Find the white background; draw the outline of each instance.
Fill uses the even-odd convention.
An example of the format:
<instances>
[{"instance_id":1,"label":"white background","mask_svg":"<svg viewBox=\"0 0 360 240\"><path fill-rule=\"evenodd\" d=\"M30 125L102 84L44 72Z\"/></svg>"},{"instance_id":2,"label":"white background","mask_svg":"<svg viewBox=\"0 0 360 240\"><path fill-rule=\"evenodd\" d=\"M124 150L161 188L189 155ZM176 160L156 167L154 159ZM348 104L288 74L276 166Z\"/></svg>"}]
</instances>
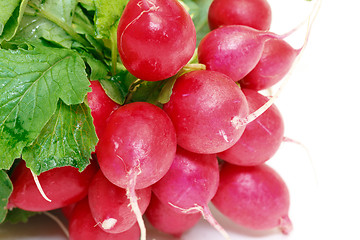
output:
<instances>
[{"instance_id":1,"label":"white background","mask_svg":"<svg viewBox=\"0 0 360 240\"><path fill-rule=\"evenodd\" d=\"M215 214L221 223L228 231L233 239L259 239L263 240L278 239L294 240L341 239L351 240L360 239L359 225L360 207L360 173L360 154L360 121L359 98L360 40L358 32L360 20L360 4L355 1L345 0L341 1L331 0L323 0L320 10L311 30L309 41L299 61L293 70L288 82L276 103L283 115L286 129L286 136L302 143L305 147L292 143L283 143L278 152L268 163L278 171L288 185L291 196L290 217L293 221L294 229L290 235L284 236L276 230L261 232L249 231L235 225ZM315 4L304 0L269 0L273 11L273 24L271 30L279 34L285 33L306 19ZM0 228L0 239L65 239L55 223L45 218L34 217L27 225L8 226ZM201 221L194 229L184 235L182 239L189 240L205 239L211 240L223 238L205 222ZM306 30L306 25L287 39L296 47L301 46ZM163 237L152 236L147 239L171 239ZM17 237L4 237L10 234Z\"/></svg>"}]
</instances>

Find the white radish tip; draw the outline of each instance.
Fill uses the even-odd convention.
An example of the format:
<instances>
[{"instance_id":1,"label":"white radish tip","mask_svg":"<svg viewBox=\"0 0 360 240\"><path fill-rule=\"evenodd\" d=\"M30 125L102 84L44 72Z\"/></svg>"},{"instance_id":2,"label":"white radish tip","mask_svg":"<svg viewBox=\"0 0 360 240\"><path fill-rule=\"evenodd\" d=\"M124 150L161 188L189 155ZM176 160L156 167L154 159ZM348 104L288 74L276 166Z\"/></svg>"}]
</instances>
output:
<instances>
[{"instance_id":1,"label":"white radish tip","mask_svg":"<svg viewBox=\"0 0 360 240\"><path fill-rule=\"evenodd\" d=\"M117 222L117 219L112 218L108 218L106 219L102 222L101 227L106 230L108 230L114 227Z\"/></svg>"},{"instance_id":2,"label":"white radish tip","mask_svg":"<svg viewBox=\"0 0 360 240\"><path fill-rule=\"evenodd\" d=\"M293 230L293 226L291 221L289 217L287 215L283 217L280 220L280 222L279 227L282 233L286 235L287 235Z\"/></svg>"},{"instance_id":3,"label":"white radish tip","mask_svg":"<svg viewBox=\"0 0 360 240\"><path fill-rule=\"evenodd\" d=\"M41 185L37 175L31 170L30 170L32 174L34 181L41 195L46 201L51 202L53 201L49 199L43 190L43 189Z\"/></svg>"}]
</instances>

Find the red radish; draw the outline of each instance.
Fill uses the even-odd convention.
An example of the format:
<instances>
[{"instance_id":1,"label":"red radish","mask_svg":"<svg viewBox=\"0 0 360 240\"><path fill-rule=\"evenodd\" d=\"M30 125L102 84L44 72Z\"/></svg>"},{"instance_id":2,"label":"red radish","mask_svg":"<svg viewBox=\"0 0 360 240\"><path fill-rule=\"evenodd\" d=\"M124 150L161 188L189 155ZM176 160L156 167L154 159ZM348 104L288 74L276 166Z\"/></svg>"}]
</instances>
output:
<instances>
[{"instance_id":1,"label":"red radish","mask_svg":"<svg viewBox=\"0 0 360 240\"><path fill-rule=\"evenodd\" d=\"M230 78L219 72L204 70L188 72L177 79L172 90L172 94L168 103L165 104L163 109L170 117L175 127L177 136L178 144L183 148L196 153L210 154L220 152L226 150L237 142L244 130L246 126L239 126L238 122L248 114L248 108L246 99L241 90Z\"/></svg>"},{"instance_id":2,"label":"red radish","mask_svg":"<svg viewBox=\"0 0 360 240\"><path fill-rule=\"evenodd\" d=\"M250 166L262 164L274 155L283 141L284 133L284 123L280 112L274 104L253 121L247 124L244 132L238 142L230 148L222 152L217 154L218 157L230 163L243 166ZM249 89L242 89L248 102L250 113L256 110L267 102L268 98L253 90Z\"/></svg>"},{"instance_id":3,"label":"red radish","mask_svg":"<svg viewBox=\"0 0 360 240\"><path fill-rule=\"evenodd\" d=\"M90 209L87 197L76 204L72 216L69 221L69 233L70 237L69 240L130 240L138 240L140 237L140 232L139 227L136 223L128 230L124 232L115 234L108 233L103 231L96 223L93 218L91 214Z\"/></svg>"},{"instance_id":4,"label":"red radish","mask_svg":"<svg viewBox=\"0 0 360 240\"><path fill-rule=\"evenodd\" d=\"M91 84L90 86L92 90L93 91L88 93L87 98L89 106L91 110L91 115L92 115L96 133L99 138L102 134L106 125L107 118L108 118L113 111L117 109L120 105L118 104L108 97L101 85L99 81L91 81L90 80Z\"/></svg>"},{"instance_id":5,"label":"red radish","mask_svg":"<svg viewBox=\"0 0 360 240\"><path fill-rule=\"evenodd\" d=\"M89 203L93 218L102 230L111 233L118 233L126 231L134 225L137 219L130 206L130 201L126 195L126 190L114 185L106 179L100 170L95 176L90 184L88 194ZM136 191L136 195L138 199L138 204L142 214L144 213L150 202L151 194L151 188L144 188Z\"/></svg>"},{"instance_id":6,"label":"red radish","mask_svg":"<svg viewBox=\"0 0 360 240\"><path fill-rule=\"evenodd\" d=\"M239 80L249 73L256 65L260 59L263 51L265 41L270 38L278 38L275 34L269 32L261 31L246 26L238 25L228 25L214 30L207 34L201 41L198 48L198 55L199 63L206 65L206 69L220 72L225 74L235 81Z\"/></svg>"},{"instance_id":7,"label":"red radish","mask_svg":"<svg viewBox=\"0 0 360 240\"><path fill-rule=\"evenodd\" d=\"M75 207L77 203L78 202L74 203L68 205L61 208L61 210L63 214L66 218L68 220L70 220L72 214Z\"/></svg>"},{"instance_id":8,"label":"red radish","mask_svg":"<svg viewBox=\"0 0 360 240\"><path fill-rule=\"evenodd\" d=\"M212 200L215 207L226 216L238 224L252 229L259 230L272 229L278 226L284 234L288 234L292 229L292 224L288 216L289 206L290 201L289 192L284 181L275 170L264 164L258 166L248 167L237 166L225 163L220 172L220 183L217 192Z\"/></svg>"},{"instance_id":9,"label":"red radish","mask_svg":"<svg viewBox=\"0 0 360 240\"><path fill-rule=\"evenodd\" d=\"M253 70L242 79L240 81L241 87L257 90L261 90L269 88L274 85L282 79L289 71L295 59L298 55L302 49L295 49L289 44L285 41L281 39L270 39L265 42L264 49L260 60Z\"/></svg>"},{"instance_id":10,"label":"red radish","mask_svg":"<svg viewBox=\"0 0 360 240\"><path fill-rule=\"evenodd\" d=\"M215 29L221 26L230 25L243 25L251 27L260 30L269 30L271 23L272 18L272 14L270 5L267 0L214 0L211 4L209 9L208 16L208 20L209 26L211 30Z\"/></svg>"},{"instance_id":11,"label":"red radish","mask_svg":"<svg viewBox=\"0 0 360 240\"><path fill-rule=\"evenodd\" d=\"M57 209L79 201L87 195L89 185L93 176L94 176L98 169L95 164L90 164L84 171L80 172L77 168L68 166L56 168L50 170L42 173L38 177L38 179L41 184L42 188L46 195L51 201L46 200L40 193L32 175L31 170L27 168L24 161L21 161L14 171L11 177L14 189L9 199L8 208L17 207L29 211L47 211Z\"/></svg>"},{"instance_id":12,"label":"red radish","mask_svg":"<svg viewBox=\"0 0 360 240\"><path fill-rule=\"evenodd\" d=\"M174 158L176 150L176 136L174 127L170 119L162 109L154 105L144 102L135 102L123 106L116 110L110 117L106 128L98 143L97 152L98 161L101 169L104 175L109 181L118 186L126 189L133 210L136 215L142 233L141 238L146 240L146 234L141 212L138 206L135 190L148 187L156 182L164 176L170 167Z\"/></svg>"},{"instance_id":13,"label":"red radish","mask_svg":"<svg viewBox=\"0 0 360 240\"><path fill-rule=\"evenodd\" d=\"M224 229L219 225L213 217L209 209L208 204L217 190L219 179L219 171L218 162L215 154L199 154L187 151L179 147L178 148L173 163L165 176L151 187L154 193L162 203L171 205L174 211L185 214L187 213L191 214L200 212L208 222L227 238L228 236Z\"/></svg>"},{"instance_id":14,"label":"red radish","mask_svg":"<svg viewBox=\"0 0 360 240\"><path fill-rule=\"evenodd\" d=\"M151 81L156 81L165 79L174 75L190 60L194 53L196 45L196 36L195 27L189 14L177 0L130 0L125 9L120 20L118 28L118 49L122 62L129 71L135 76L141 79Z\"/></svg>"},{"instance_id":15,"label":"red radish","mask_svg":"<svg viewBox=\"0 0 360 240\"><path fill-rule=\"evenodd\" d=\"M174 207L168 204L163 203L153 194L151 198L150 204L147 209L145 213L146 217L153 226L157 229L161 231L172 235L176 237L180 238L182 234L197 224L200 219L202 215L199 212L190 214L191 213L183 214L185 213L180 213L174 209Z\"/></svg>"}]
</instances>

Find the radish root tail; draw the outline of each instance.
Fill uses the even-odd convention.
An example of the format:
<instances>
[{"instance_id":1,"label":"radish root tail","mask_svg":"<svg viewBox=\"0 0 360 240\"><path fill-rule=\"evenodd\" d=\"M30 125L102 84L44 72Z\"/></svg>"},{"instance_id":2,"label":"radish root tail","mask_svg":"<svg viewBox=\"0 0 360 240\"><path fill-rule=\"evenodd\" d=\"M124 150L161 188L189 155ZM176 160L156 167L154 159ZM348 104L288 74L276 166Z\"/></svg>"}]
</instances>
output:
<instances>
[{"instance_id":1,"label":"radish root tail","mask_svg":"<svg viewBox=\"0 0 360 240\"><path fill-rule=\"evenodd\" d=\"M138 199L136 195L135 189L136 181L138 175L141 171L137 168L133 168L133 169L129 171L129 178L128 185L126 190L126 194L129 200L130 200L130 204L131 208L135 215L141 232L141 236L140 240L146 240L146 229L144 221L142 217L141 211L138 204Z\"/></svg>"},{"instance_id":2,"label":"radish root tail","mask_svg":"<svg viewBox=\"0 0 360 240\"><path fill-rule=\"evenodd\" d=\"M193 212L201 212L202 215L205 220L213 227L227 240L231 240L230 236L229 235L225 230L216 220L213 216L208 206L203 207L198 205L199 204L194 204L194 207L193 207L186 209L180 207L173 204L169 202L168 204L175 208L179 209L182 213L186 214L190 214Z\"/></svg>"},{"instance_id":3,"label":"radish root tail","mask_svg":"<svg viewBox=\"0 0 360 240\"><path fill-rule=\"evenodd\" d=\"M32 175L37 188L39 191L41 195L46 201L51 202L53 201L49 199L43 190L43 189L40 183L37 175L31 170Z\"/></svg>"},{"instance_id":4,"label":"radish root tail","mask_svg":"<svg viewBox=\"0 0 360 240\"><path fill-rule=\"evenodd\" d=\"M310 31L314 22L316 18L321 5L322 0L318 0L315 4L313 9L311 13L308 18L308 22L307 31L305 35L304 43L300 50L298 55L294 61L289 71L282 81L282 82L278 89L272 97L270 97L268 101L262 106L244 118L236 117L235 117L231 120L231 124L236 128L240 128L240 127L248 124L253 121L262 114L269 108L271 107L280 95L283 90L288 82L295 68L300 60L305 48L307 45L309 39Z\"/></svg>"}]
</instances>

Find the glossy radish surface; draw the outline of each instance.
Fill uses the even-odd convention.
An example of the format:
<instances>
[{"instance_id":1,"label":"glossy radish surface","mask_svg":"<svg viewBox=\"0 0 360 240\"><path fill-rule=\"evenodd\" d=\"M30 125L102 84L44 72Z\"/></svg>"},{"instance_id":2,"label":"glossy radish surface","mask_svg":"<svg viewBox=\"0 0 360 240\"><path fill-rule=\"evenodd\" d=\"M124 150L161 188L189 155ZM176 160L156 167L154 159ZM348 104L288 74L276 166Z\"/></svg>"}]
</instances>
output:
<instances>
[{"instance_id":1,"label":"glossy radish surface","mask_svg":"<svg viewBox=\"0 0 360 240\"><path fill-rule=\"evenodd\" d=\"M21 161L14 171L11 177L14 189L9 199L8 208L15 207L30 211L45 211L52 210L63 207L76 202L80 200L86 196L88 191L88 187L93 176L94 176L98 169L94 164L90 164L85 170L81 172L76 168L67 166L52 169L42 173L38 177L38 179L44 192L51 202L44 199L36 185L31 171L27 168L24 161Z\"/></svg>"},{"instance_id":2,"label":"glossy radish surface","mask_svg":"<svg viewBox=\"0 0 360 240\"><path fill-rule=\"evenodd\" d=\"M103 231L95 221L92 216L87 197L76 204L72 216L69 221L69 230L70 240L127 240L138 240L140 237L140 230L137 224L135 224L128 230L124 232L115 234L108 233Z\"/></svg>"},{"instance_id":3,"label":"glossy radish surface","mask_svg":"<svg viewBox=\"0 0 360 240\"><path fill-rule=\"evenodd\" d=\"M115 111L111 116L109 120L103 136L99 141L97 152L98 162L103 173L113 184L126 189L129 185L131 178L131 174L136 177L135 189L145 188L157 182L160 178L164 176L170 167L176 152L176 136L174 127L170 119L163 110L156 106L145 102L137 102L125 105Z\"/></svg>"},{"instance_id":4,"label":"glossy radish surface","mask_svg":"<svg viewBox=\"0 0 360 240\"><path fill-rule=\"evenodd\" d=\"M274 104L271 107L253 121L247 124L244 132L239 140L235 145L224 151L217 154L218 157L230 163L243 166L252 166L261 164L270 159L276 152L282 143L284 135L284 123L280 112ZM254 90L248 89L242 89L242 90L246 97L249 107L251 113L268 101L268 98Z\"/></svg>"},{"instance_id":5,"label":"glossy radish surface","mask_svg":"<svg viewBox=\"0 0 360 240\"><path fill-rule=\"evenodd\" d=\"M176 150L176 135L174 127L170 119L162 109L149 103L143 102L135 102L123 106L115 111L110 117L106 128L103 135L98 144L97 151L98 161L102 172L109 181L118 186L126 189L126 194L130 201L131 208L135 214L141 230L141 240L146 240L146 230L144 222L142 218L142 212L139 206L135 190L148 187L161 179L168 171L173 161Z\"/></svg>"},{"instance_id":6,"label":"glossy radish surface","mask_svg":"<svg viewBox=\"0 0 360 240\"><path fill-rule=\"evenodd\" d=\"M199 62L205 65L207 70L214 70L225 74L235 81L239 80L248 74L256 65L260 59L263 51L265 41L270 38L275 38L275 35L271 33L240 25L228 25L214 30L207 34L201 41L198 48L198 56Z\"/></svg>"},{"instance_id":7,"label":"glossy radish surface","mask_svg":"<svg viewBox=\"0 0 360 240\"><path fill-rule=\"evenodd\" d=\"M176 131L178 144L183 148L193 152L207 154L215 153L223 151L235 144L240 137L246 126L240 126L237 122L248 114L248 108L246 99L240 88L227 76L219 72L204 70L200 70L187 73L178 78L172 90L172 94L169 102L165 104L163 109L170 117L175 127Z\"/></svg>"},{"instance_id":8,"label":"glossy radish surface","mask_svg":"<svg viewBox=\"0 0 360 240\"><path fill-rule=\"evenodd\" d=\"M264 47L261 58L257 64L252 71L239 81L242 87L257 90L257 91L262 90L269 88L279 82L289 71L293 64L295 59L298 55L302 49L295 49L283 39L270 39L265 42Z\"/></svg>"},{"instance_id":9,"label":"glossy radish surface","mask_svg":"<svg viewBox=\"0 0 360 240\"><path fill-rule=\"evenodd\" d=\"M175 158L171 167L167 173L162 179L152 186L153 193L155 194L162 203L171 205L174 211L185 214L191 214L200 212L207 221L227 239L228 239L228 235L222 227L217 222L212 215L208 206L209 203L217 190L219 181L219 171L218 162L215 154L197 154L178 147Z\"/></svg>"},{"instance_id":10,"label":"glossy radish surface","mask_svg":"<svg viewBox=\"0 0 360 240\"><path fill-rule=\"evenodd\" d=\"M123 232L131 228L136 222L136 217L131 208L129 199L126 194L126 190L115 185L105 178L100 170L95 176L90 184L88 195L89 203L92 215L100 228L105 231L111 233L118 233ZM150 188L140 189L135 192L138 199L138 204L142 214L144 213L150 201L151 195L151 191Z\"/></svg>"},{"instance_id":11,"label":"glossy radish surface","mask_svg":"<svg viewBox=\"0 0 360 240\"><path fill-rule=\"evenodd\" d=\"M119 105L107 96L99 81L91 81L91 85L90 86L92 90L87 96L88 103L91 110L91 114L93 118L93 121L95 128L97 136L100 137L102 134L106 125L107 119L113 111L117 109Z\"/></svg>"},{"instance_id":12,"label":"glossy radish surface","mask_svg":"<svg viewBox=\"0 0 360 240\"><path fill-rule=\"evenodd\" d=\"M243 25L251 27L260 30L269 30L271 23L272 18L272 14L270 5L267 0L214 0L211 4L209 9L208 18L209 26L212 30L222 26L229 25Z\"/></svg>"},{"instance_id":13,"label":"glossy radish surface","mask_svg":"<svg viewBox=\"0 0 360 240\"><path fill-rule=\"evenodd\" d=\"M200 212L189 214L191 213L180 213L174 209L174 207L166 203L163 203L153 194L151 198L150 204L147 209L145 215L148 220L156 229L161 231L175 236L176 237L180 238L183 233L195 226L202 216Z\"/></svg>"},{"instance_id":14,"label":"glossy radish surface","mask_svg":"<svg viewBox=\"0 0 360 240\"><path fill-rule=\"evenodd\" d=\"M176 0L130 0L123 13L118 28L118 49L122 62L131 74L143 80L153 81L162 80L174 75L190 60L194 53L196 45L196 34L194 25L190 16L181 4Z\"/></svg>"},{"instance_id":15,"label":"glossy radish surface","mask_svg":"<svg viewBox=\"0 0 360 240\"><path fill-rule=\"evenodd\" d=\"M245 167L228 164L224 164L220 173L220 182L218 190L212 201L216 208L226 216L236 223L251 229L260 230L270 229L278 227L282 232L286 234L290 232L292 228L292 224L288 216L289 207L290 201L289 192L285 183L278 173L268 166L263 164L258 166L250 167Z\"/></svg>"}]
</instances>

